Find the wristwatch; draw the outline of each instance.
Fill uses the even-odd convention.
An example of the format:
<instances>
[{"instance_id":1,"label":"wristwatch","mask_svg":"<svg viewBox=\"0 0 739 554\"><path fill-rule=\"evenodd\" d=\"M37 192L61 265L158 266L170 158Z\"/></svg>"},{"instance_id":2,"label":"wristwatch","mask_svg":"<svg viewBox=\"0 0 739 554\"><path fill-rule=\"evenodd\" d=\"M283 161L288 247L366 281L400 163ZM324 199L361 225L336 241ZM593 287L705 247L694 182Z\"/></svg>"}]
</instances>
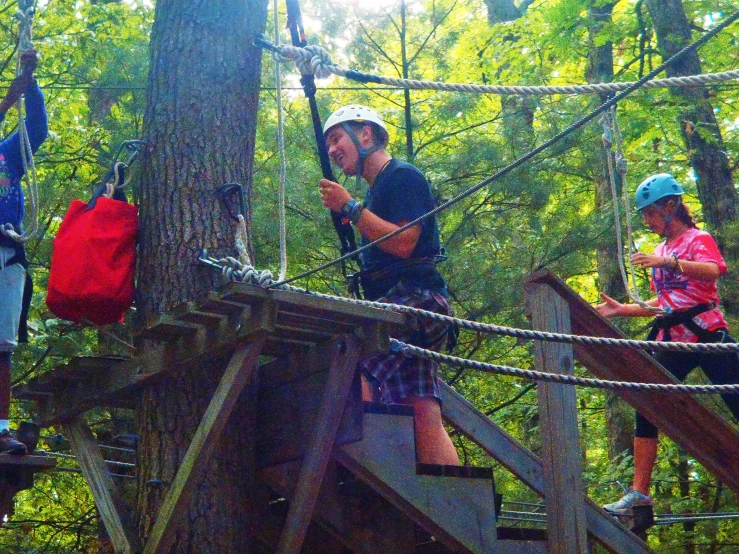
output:
<instances>
[{"instance_id":1,"label":"wristwatch","mask_svg":"<svg viewBox=\"0 0 739 554\"><path fill-rule=\"evenodd\" d=\"M361 203L356 201L352 199L345 203L340 212L341 217L355 225L358 223L362 210L364 209Z\"/></svg>"}]
</instances>

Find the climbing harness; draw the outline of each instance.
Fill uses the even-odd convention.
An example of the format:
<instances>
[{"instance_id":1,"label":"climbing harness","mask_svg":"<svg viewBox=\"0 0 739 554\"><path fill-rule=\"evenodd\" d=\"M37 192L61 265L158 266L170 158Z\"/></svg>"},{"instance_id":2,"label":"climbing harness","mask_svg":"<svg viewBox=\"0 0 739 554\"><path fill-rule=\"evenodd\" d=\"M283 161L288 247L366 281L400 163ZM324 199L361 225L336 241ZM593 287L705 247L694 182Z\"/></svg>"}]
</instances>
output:
<instances>
[{"instance_id":1,"label":"climbing harness","mask_svg":"<svg viewBox=\"0 0 739 554\"><path fill-rule=\"evenodd\" d=\"M293 60L301 71L309 71L319 78L326 78L333 74L362 83L380 84L412 90L430 90L446 92L527 96L597 94L622 92L633 86L637 82L619 82L573 85L555 86L516 86L460 84L379 76L345 68L333 63L330 54L322 47L315 45L305 47L271 44L264 35L258 35L254 41L256 45L276 53L285 59ZM647 89L672 87L699 86L724 82L739 79L739 69L724 72L703 74L651 80L642 86Z\"/></svg>"},{"instance_id":2,"label":"climbing harness","mask_svg":"<svg viewBox=\"0 0 739 554\"><path fill-rule=\"evenodd\" d=\"M696 50L737 20L739 16L738 10L695 41L683 48L639 80L630 84L623 90L585 116L571 124L566 128L541 144L515 160L494 174L423 215L392 232L385 235L357 249L352 254L347 254L290 278L269 285L275 287L299 280L338 264L343 264L346 260L355 256L370 248L397 236L408 229L441 212L501 178L530 160L582 127L643 86L687 53ZM258 37L254 43L266 47L264 39Z\"/></svg>"},{"instance_id":3,"label":"climbing harness","mask_svg":"<svg viewBox=\"0 0 739 554\"><path fill-rule=\"evenodd\" d=\"M314 71L308 72L308 67L301 65L301 77L300 81L309 103L313 126L323 177L331 181L335 181L324 137L319 113L315 95L317 90L315 84ZM331 211L332 222L340 240L342 254L340 264L342 268L342 273L347 280L348 274L346 264L347 260L353 260L361 266L360 258L353 253L357 250L355 237L353 229L348 222L343 222L340 214ZM290 31L292 44L302 50L307 46L307 40L303 26L301 12L298 0L286 0L287 13L288 17L287 26ZM353 292L350 285L350 293Z\"/></svg>"},{"instance_id":4,"label":"climbing harness","mask_svg":"<svg viewBox=\"0 0 739 554\"><path fill-rule=\"evenodd\" d=\"M38 184L36 169L33 157L33 152L24 118L22 94L19 94L16 103L18 114L17 132L19 137L21 157L23 169L22 181L25 181L30 209L30 224L24 232L20 233L14 229L12 224L0 224L0 233L22 245L35 238L38 231L38 217L39 207ZM25 79L27 70L22 63L22 58L25 53L33 50L32 33L32 27L35 10L32 0L19 0L19 10L17 14L19 25L18 56L16 66L16 79Z\"/></svg>"},{"instance_id":5,"label":"climbing harness","mask_svg":"<svg viewBox=\"0 0 739 554\"><path fill-rule=\"evenodd\" d=\"M602 140L607 160L607 170L614 214L614 224L617 248L618 263L624 289L631 300L646 310L660 315L667 312L649 304L641 299L637 286L635 269L632 261L633 247L633 230L631 222L631 212L629 202L629 193L626 180L627 162L623 152L623 141L616 115L616 104L602 114L600 121L603 128ZM632 280L630 284L624 265L624 253L619 205L616 178L616 171L620 177L627 231L628 254L626 258ZM614 140L616 145L615 153L613 152Z\"/></svg>"}]
</instances>

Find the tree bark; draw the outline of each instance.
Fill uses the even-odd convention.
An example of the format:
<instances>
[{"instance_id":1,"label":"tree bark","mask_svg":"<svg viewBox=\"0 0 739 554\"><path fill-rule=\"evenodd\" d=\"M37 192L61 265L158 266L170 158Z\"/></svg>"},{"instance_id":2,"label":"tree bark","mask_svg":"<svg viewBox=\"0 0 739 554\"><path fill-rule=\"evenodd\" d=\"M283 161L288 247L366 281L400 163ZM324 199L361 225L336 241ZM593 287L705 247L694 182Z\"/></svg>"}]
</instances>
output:
<instances>
[{"instance_id":1,"label":"tree bark","mask_svg":"<svg viewBox=\"0 0 739 554\"><path fill-rule=\"evenodd\" d=\"M598 46L596 39L604 24L610 24L614 3L602 4L596 3L589 11L590 21L588 29L589 50L586 65L586 79L588 83L612 82L614 75L612 42L608 41ZM632 411L614 391L606 391L605 415L606 419L609 459L614 460L632 449L632 438L633 418ZM613 233L607 233L607 237L597 247L598 289L616 299L625 300L626 294L620 272L619 264L624 262L618 256L618 250ZM594 157L595 204L605 221L611 221L613 217L612 198L605 148L597 148ZM607 94L599 94L598 99L601 104L608 99ZM620 177L617 182L617 193L621 194Z\"/></svg>"},{"instance_id":2,"label":"tree bark","mask_svg":"<svg viewBox=\"0 0 739 554\"><path fill-rule=\"evenodd\" d=\"M152 34L144 134L147 143L142 184L137 310L139 323L184 301L192 300L222 283L220 276L196 262L203 249L215 255L233 253L233 231L227 215L219 205L215 190L225 182L243 183L250 194L262 52L252 46L252 39L265 28L267 5L266 0L211 0L207 2L188 2L184 0L158 0ZM140 437L137 506L140 532L144 541L152 528L157 512L224 369L226 360L213 359L145 388L140 397L137 412L137 428ZM241 414L234 413L222 441L209 463L205 478L194 491L188 511L183 514L172 553L237 553L250 552L245 495L239 482L244 431L236 425Z\"/></svg>"},{"instance_id":3,"label":"tree bark","mask_svg":"<svg viewBox=\"0 0 739 554\"><path fill-rule=\"evenodd\" d=\"M688 156L697 178L697 186L705 220L711 229L720 233L724 226L735 220L737 213L737 193L733 185L731 170L720 130L705 88L695 87L672 87L670 91L679 98L684 107L679 118L680 132L688 152ZM658 41L658 46L663 58L667 59L692 41L691 25L686 16L681 0L646 0L646 5L653 22ZM703 73L697 52L691 51L667 69L667 76L672 77Z\"/></svg>"},{"instance_id":4,"label":"tree bark","mask_svg":"<svg viewBox=\"0 0 739 554\"><path fill-rule=\"evenodd\" d=\"M513 0L485 0L488 12L488 21L490 25L503 22L513 21L521 17L523 11L516 7Z\"/></svg>"}]
</instances>

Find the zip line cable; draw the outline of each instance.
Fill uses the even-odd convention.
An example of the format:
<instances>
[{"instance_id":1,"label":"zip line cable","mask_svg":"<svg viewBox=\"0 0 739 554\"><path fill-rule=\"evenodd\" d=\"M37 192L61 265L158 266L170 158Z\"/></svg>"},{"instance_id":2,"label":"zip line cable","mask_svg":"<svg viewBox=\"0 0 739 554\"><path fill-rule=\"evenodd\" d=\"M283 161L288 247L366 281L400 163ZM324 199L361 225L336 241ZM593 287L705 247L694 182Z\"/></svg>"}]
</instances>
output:
<instances>
[{"instance_id":1,"label":"zip line cable","mask_svg":"<svg viewBox=\"0 0 739 554\"><path fill-rule=\"evenodd\" d=\"M416 219L390 233L347 254L299 274L291 278L270 284L267 288L273 288L299 280L346 261L369 249L398 235L412 227L458 203L483 188L493 183L549 148L585 125L651 80L666 69L675 61L681 58L686 54L699 48L738 19L738 10L697 40L682 49L649 73L609 100L556 135L509 164L493 175Z\"/></svg>"}]
</instances>

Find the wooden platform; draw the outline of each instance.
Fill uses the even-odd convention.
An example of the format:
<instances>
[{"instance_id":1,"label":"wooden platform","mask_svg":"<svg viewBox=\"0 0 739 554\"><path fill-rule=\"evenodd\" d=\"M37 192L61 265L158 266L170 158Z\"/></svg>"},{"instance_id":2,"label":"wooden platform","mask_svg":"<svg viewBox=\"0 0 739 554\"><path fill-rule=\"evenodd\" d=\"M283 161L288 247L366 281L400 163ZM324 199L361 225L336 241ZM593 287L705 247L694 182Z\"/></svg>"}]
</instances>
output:
<instances>
[{"instance_id":1,"label":"wooden platform","mask_svg":"<svg viewBox=\"0 0 739 554\"><path fill-rule=\"evenodd\" d=\"M166 372L176 371L205 358L230 352L246 344L258 333L266 333L266 339L261 355L282 357L293 352L303 352L310 346L326 342L338 334L347 333L357 336L365 352L388 350L387 335L390 330L405 325L406 316L392 312L323 299L301 293L265 289L249 285L233 283L219 293L214 293L199 301L180 305L164 316L158 318L138 333L141 354L127 360L112 358L77 358L62 366L13 389L14 398L35 400L40 413L40 423L45 426L74 417L95 406L106 405L120 406L133 405L131 394L137 389Z\"/></svg>"}]
</instances>

